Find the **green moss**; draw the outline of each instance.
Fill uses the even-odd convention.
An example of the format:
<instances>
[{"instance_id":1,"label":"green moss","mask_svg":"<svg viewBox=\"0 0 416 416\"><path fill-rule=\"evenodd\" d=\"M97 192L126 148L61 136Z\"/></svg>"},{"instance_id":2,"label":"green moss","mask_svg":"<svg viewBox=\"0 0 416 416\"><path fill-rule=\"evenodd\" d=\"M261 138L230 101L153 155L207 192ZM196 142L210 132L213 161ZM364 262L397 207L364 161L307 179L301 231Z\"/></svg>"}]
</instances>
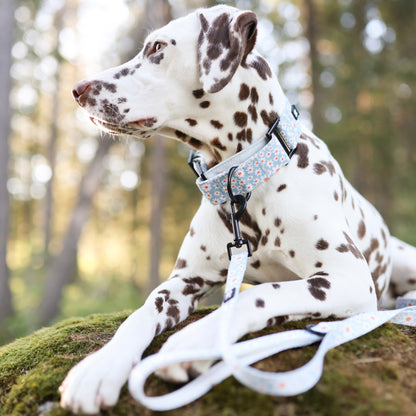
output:
<instances>
[{"instance_id":1,"label":"green moss","mask_svg":"<svg viewBox=\"0 0 416 416\"><path fill-rule=\"evenodd\" d=\"M133 400L124 386L119 402L114 408L102 411L102 415L131 416L165 415L174 416L230 416L239 415L252 416L309 415L366 416L370 414L383 416L412 414L416 405L416 356L415 351L416 329L395 326L388 324L359 339L343 345L328 353L323 376L317 386L304 394L288 398L277 398L256 393L246 388L233 378L229 378L198 400L182 408L173 411L157 413L144 408ZM0 416L37 415L66 416L71 414L60 408L58 387L70 368L87 354L95 350L108 341L120 324L128 315L128 311L115 314L92 315L86 318L66 320L49 328L42 329L27 337L18 340L0 349ZM313 356L317 347L310 346L305 348L288 351L257 363L256 367L270 371L285 371L301 366ZM203 309L194 314L175 329L155 338L144 355L156 352L169 335L184 326L208 313L212 309ZM160 395L177 388L152 376L148 381L147 388L151 394ZM295 322L250 334L247 338L279 331L304 327L306 322Z\"/></svg>"}]
</instances>

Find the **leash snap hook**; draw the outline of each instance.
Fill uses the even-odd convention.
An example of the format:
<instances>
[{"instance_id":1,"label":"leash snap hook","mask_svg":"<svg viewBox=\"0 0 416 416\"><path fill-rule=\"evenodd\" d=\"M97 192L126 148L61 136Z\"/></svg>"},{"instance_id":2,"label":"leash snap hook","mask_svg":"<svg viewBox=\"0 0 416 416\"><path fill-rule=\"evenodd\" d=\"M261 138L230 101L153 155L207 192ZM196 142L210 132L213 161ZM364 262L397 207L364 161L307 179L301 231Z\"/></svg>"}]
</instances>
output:
<instances>
[{"instance_id":1,"label":"leash snap hook","mask_svg":"<svg viewBox=\"0 0 416 416\"><path fill-rule=\"evenodd\" d=\"M235 196L232 191L232 178L233 174L237 168L237 166L235 166L230 169L228 173L227 188L228 193L230 197L231 210L231 214L227 216L227 219L232 221L232 225L234 234L234 242L227 243L227 250L229 259L231 260L232 254L232 247L240 248L244 245L248 246L247 247L248 257L251 257L252 253L250 244L247 239L243 239L241 235L239 226L239 222L247 206L247 202L251 195L250 191L246 196L240 194ZM235 210L235 205L238 205L238 211Z\"/></svg>"}]
</instances>

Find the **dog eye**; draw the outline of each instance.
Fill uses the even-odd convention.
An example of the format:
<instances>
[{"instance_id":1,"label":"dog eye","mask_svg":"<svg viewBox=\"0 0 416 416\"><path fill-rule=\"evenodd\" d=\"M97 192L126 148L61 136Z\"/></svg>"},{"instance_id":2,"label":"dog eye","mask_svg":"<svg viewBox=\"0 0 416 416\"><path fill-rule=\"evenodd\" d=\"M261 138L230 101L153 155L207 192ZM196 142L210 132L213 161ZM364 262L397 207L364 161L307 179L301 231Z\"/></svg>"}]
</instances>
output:
<instances>
[{"instance_id":1,"label":"dog eye","mask_svg":"<svg viewBox=\"0 0 416 416\"><path fill-rule=\"evenodd\" d=\"M156 53L162 49L167 44L164 42L156 41L153 45L151 50L149 51L148 56L152 55L152 54Z\"/></svg>"}]
</instances>

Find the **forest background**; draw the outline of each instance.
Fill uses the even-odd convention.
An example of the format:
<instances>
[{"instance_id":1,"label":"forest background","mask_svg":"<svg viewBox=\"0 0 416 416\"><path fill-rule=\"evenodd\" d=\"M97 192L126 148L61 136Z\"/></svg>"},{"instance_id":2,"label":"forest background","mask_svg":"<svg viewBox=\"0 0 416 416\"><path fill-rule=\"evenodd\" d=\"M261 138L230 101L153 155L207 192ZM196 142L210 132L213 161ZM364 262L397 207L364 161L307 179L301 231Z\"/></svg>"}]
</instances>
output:
<instances>
[{"instance_id":1,"label":"forest background","mask_svg":"<svg viewBox=\"0 0 416 416\"><path fill-rule=\"evenodd\" d=\"M144 37L149 31L198 7L218 4L213 0L0 0L0 238L0 344L27 333L40 326L62 318L138 307L152 288L168 276L174 264L179 247L201 198L186 162L188 151L182 144L156 137L146 141L123 137L115 139L99 133L71 97L72 84L89 76L131 58L141 50ZM251 0L220 2L255 11L259 19L258 50L269 60L291 102L297 104L304 122L325 140L354 186L380 210L393 234L416 245L416 34L416 2L412 0Z\"/></svg>"}]
</instances>

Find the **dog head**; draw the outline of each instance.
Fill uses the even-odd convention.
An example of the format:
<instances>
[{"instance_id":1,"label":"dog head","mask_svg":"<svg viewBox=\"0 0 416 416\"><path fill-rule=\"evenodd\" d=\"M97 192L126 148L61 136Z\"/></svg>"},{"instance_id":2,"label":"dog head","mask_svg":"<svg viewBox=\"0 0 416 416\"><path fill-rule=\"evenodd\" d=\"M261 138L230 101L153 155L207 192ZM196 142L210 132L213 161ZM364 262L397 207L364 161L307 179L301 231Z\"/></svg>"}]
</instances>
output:
<instances>
[{"instance_id":1,"label":"dog head","mask_svg":"<svg viewBox=\"0 0 416 416\"><path fill-rule=\"evenodd\" d=\"M172 21L167 25L149 34L140 53L130 61L118 67L110 69L89 80L83 81L74 86L73 95L78 104L89 113L91 120L99 127L114 134L128 134L140 137L148 137L156 132L173 136L184 141L188 136L188 143L198 148L208 145L214 139L209 130L228 123L232 124L227 133L229 139L233 128L241 129L247 125L247 102L243 104L245 115L237 121L235 114L243 112L230 113L230 120L220 120L228 106L237 110L242 101L251 95L251 108L259 103L258 91L250 90L250 85L268 81L273 76L265 60L253 52L257 31L257 17L252 11L242 11L229 6L221 5L206 9L200 9L184 17ZM204 132L196 130L198 122L204 127ZM252 108L252 120L257 123L257 112L254 116ZM218 144L217 152L224 148L224 144Z\"/></svg>"}]
</instances>

